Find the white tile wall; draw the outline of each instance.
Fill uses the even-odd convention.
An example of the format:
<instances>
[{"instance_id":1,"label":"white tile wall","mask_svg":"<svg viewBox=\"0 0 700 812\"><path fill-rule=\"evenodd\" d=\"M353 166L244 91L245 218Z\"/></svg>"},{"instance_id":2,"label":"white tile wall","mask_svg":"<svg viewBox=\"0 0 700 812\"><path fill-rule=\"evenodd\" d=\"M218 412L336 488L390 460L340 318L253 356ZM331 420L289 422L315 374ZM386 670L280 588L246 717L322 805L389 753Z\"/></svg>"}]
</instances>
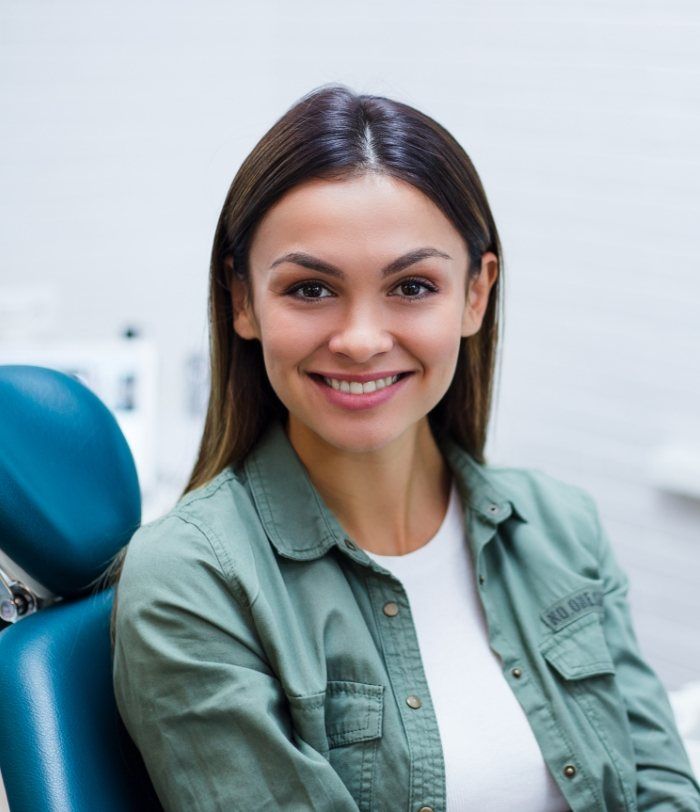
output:
<instances>
[{"instance_id":1,"label":"white tile wall","mask_svg":"<svg viewBox=\"0 0 700 812\"><path fill-rule=\"evenodd\" d=\"M632 584L630 598L642 647L670 689L700 677L700 508L698 502L659 492L648 466L663 443L687 445L700 439L700 232L697 227L700 198L700 5L689 0L656 3L627 0L554 2L358 0L343 6L307 0L250 4L123 1L109 13L86 0L50 5L35 0L11 1L1 6L0 95L5 124L0 135L0 232L3 247L0 284L54 284L58 308L57 337L90 339L115 335L127 320L143 325L162 350L160 461L165 476L185 479L192 449L178 447L184 419L183 367L190 352L206 349L205 301L208 256L219 206L240 160L278 115L309 88L333 80L414 103L446 125L469 151L484 181L502 234L506 261L506 315L501 384L489 450L495 462L534 466L590 489Z\"/></svg>"}]
</instances>

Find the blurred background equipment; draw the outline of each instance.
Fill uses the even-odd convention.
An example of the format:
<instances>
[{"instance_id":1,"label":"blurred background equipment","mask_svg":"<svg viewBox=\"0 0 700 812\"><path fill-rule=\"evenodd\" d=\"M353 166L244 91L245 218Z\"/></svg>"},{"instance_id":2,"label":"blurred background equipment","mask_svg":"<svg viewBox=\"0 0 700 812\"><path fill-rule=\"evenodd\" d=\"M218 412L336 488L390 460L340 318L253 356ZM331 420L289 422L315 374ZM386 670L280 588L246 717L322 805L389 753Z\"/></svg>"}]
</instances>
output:
<instances>
[{"instance_id":1,"label":"blurred background equipment","mask_svg":"<svg viewBox=\"0 0 700 812\"><path fill-rule=\"evenodd\" d=\"M136 327L128 327L122 330L121 338L115 340L75 341L45 338L41 339L31 333L22 338L8 338L0 326L0 364L28 364L48 367L69 375L87 386L106 404L117 420L137 462L142 489L146 494L154 492L156 481L155 444L157 429L157 353L153 342L141 337ZM0 308L7 295L6 290L0 289ZM27 300L27 311L32 308Z\"/></svg>"}]
</instances>

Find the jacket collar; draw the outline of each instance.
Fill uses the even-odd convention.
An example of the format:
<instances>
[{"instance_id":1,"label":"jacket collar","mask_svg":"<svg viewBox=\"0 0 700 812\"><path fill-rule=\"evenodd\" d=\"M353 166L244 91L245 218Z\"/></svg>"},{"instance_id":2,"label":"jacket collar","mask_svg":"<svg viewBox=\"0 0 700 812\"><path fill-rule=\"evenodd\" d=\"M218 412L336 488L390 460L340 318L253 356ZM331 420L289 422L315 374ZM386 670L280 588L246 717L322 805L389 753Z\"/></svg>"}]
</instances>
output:
<instances>
[{"instance_id":1,"label":"jacket collar","mask_svg":"<svg viewBox=\"0 0 700 812\"><path fill-rule=\"evenodd\" d=\"M273 420L245 459L243 466L250 489L266 533L279 554L292 559L308 560L322 556L333 546L338 546L347 554L354 549L353 559L369 559L363 552L345 544L347 535L311 481L304 466L288 438L281 420ZM466 516L470 515L471 535L475 553L495 534L496 526L514 514L526 522L521 499L496 484L488 467L479 463L463 448L450 438L442 441L441 448L455 479Z\"/></svg>"}]
</instances>

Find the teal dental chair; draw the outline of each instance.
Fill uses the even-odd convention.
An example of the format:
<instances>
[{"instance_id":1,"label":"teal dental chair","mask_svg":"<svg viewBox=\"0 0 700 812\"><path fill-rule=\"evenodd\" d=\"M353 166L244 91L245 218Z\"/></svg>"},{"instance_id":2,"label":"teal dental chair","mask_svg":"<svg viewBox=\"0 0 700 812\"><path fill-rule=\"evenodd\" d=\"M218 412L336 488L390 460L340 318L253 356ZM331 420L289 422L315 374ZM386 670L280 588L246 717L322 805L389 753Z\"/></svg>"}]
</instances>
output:
<instances>
[{"instance_id":1,"label":"teal dental chair","mask_svg":"<svg viewBox=\"0 0 700 812\"><path fill-rule=\"evenodd\" d=\"M47 368L24 365L0 365L0 551L45 590L43 598L7 566L0 567L0 770L12 812L134 812L161 809L140 755L123 726L116 707L112 687L109 620L114 588L100 589L100 577L110 560L129 540L141 520L140 490L132 455L114 416L94 393L73 377Z\"/></svg>"}]
</instances>

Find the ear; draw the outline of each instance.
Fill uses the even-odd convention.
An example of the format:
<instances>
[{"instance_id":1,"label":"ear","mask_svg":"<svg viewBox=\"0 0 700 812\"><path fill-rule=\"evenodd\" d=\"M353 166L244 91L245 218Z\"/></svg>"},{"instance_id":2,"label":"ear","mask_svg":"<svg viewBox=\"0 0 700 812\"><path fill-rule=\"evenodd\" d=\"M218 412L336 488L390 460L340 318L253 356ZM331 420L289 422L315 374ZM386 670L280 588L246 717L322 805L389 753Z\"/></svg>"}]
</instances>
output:
<instances>
[{"instance_id":1,"label":"ear","mask_svg":"<svg viewBox=\"0 0 700 812\"><path fill-rule=\"evenodd\" d=\"M482 254L480 271L478 275L470 279L466 299L461 332L462 336L469 336L479 332L488 303L491 289L497 278L499 271L499 260L495 253L489 251Z\"/></svg>"},{"instance_id":2,"label":"ear","mask_svg":"<svg viewBox=\"0 0 700 812\"><path fill-rule=\"evenodd\" d=\"M233 313L233 328L240 337L246 339L259 339L257 323L249 299L249 293L246 281L238 277L233 271L232 257L226 257L225 264L229 281Z\"/></svg>"}]
</instances>

